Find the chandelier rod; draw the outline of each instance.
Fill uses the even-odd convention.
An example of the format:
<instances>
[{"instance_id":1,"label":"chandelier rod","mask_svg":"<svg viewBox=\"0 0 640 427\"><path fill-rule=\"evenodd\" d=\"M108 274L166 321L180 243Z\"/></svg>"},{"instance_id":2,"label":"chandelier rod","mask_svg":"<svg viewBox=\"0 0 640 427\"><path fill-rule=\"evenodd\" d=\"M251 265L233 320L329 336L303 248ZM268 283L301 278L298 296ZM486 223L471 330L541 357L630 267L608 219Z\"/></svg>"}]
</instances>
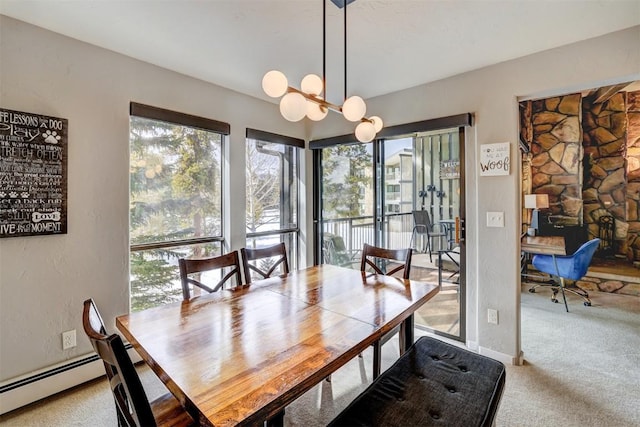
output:
<instances>
[{"instance_id":1,"label":"chandelier rod","mask_svg":"<svg viewBox=\"0 0 640 427\"><path fill-rule=\"evenodd\" d=\"M344 99L347 100L347 4L346 0L344 0L344 28L343 33L344 31Z\"/></svg>"},{"instance_id":2,"label":"chandelier rod","mask_svg":"<svg viewBox=\"0 0 640 427\"><path fill-rule=\"evenodd\" d=\"M383 127L383 120L377 116L365 117L366 105L363 99L358 96L348 97L348 64L347 5L349 1L342 0L345 8L343 26L344 50L344 100L342 105L336 105L327 101L326 75L327 41L326 0L322 0L323 4L323 36L322 78L314 74L309 74L302 79L301 87L305 91L289 86L287 78L282 72L275 70L268 71L263 77L262 86L266 94L274 98L282 97L280 101L280 112L285 119L295 122L307 117L312 120L317 121L322 120L329 110L342 114L348 121L359 122L355 130L355 137L362 142L370 142Z\"/></svg>"},{"instance_id":3,"label":"chandelier rod","mask_svg":"<svg viewBox=\"0 0 640 427\"><path fill-rule=\"evenodd\" d=\"M323 65L322 74L323 92L323 96L325 100L327 99L326 80L326 0L322 0L323 2Z\"/></svg>"}]
</instances>

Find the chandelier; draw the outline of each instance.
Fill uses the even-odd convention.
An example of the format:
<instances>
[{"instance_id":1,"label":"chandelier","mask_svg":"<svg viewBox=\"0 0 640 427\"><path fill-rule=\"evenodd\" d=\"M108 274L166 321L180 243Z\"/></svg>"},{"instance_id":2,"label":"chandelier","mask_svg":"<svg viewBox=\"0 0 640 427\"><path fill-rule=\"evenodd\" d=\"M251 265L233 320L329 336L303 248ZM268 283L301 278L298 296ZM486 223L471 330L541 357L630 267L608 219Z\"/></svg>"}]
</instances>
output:
<instances>
[{"instance_id":1,"label":"chandelier","mask_svg":"<svg viewBox=\"0 0 640 427\"><path fill-rule=\"evenodd\" d=\"M358 96L347 97L347 2L344 3L344 99L342 107L326 101L326 83L325 79L326 59L326 0L323 0L323 73L322 78L315 74L308 74L301 81L300 89L289 86L287 78L283 73L277 70L271 70L264 75L262 82L262 88L267 95L274 98L281 98L279 105L282 116L289 121L296 122L302 120L305 116L314 121L319 121L325 118L330 110L342 114L346 120L359 123L355 129L355 136L359 142L371 142L383 126L383 120L377 116L365 117L366 111L366 105L363 99Z\"/></svg>"}]
</instances>

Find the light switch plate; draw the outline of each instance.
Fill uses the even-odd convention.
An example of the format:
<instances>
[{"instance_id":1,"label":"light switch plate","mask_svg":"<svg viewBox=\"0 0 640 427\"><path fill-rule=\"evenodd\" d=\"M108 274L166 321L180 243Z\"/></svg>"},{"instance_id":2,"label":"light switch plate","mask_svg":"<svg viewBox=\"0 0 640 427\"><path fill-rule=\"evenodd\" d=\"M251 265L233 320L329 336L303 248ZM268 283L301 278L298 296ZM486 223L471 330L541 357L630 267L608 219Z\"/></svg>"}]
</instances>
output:
<instances>
[{"instance_id":1,"label":"light switch plate","mask_svg":"<svg viewBox=\"0 0 640 427\"><path fill-rule=\"evenodd\" d=\"M493 324L498 324L498 310L492 309L488 309L488 323Z\"/></svg>"},{"instance_id":2,"label":"light switch plate","mask_svg":"<svg viewBox=\"0 0 640 427\"><path fill-rule=\"evenodd\" d=\"M487 227L504 227L504 212L487 212Z\"/></svg>"}]
</instances>

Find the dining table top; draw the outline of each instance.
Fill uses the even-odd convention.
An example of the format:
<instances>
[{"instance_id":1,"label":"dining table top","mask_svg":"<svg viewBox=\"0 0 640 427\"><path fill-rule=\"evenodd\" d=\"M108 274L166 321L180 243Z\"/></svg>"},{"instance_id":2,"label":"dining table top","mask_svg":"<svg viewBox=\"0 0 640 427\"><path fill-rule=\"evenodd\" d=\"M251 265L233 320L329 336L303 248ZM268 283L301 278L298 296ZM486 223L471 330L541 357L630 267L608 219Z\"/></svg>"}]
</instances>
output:
<instances>
[{"instance_id":1,"label":"dining table top","mask_svg":"<svg viewBox=\"0 0 640 427\"><path fill-rule=\"evenodd\" d=\"M331 265L319 265L228 290L117 317L116 325L145 361L183 405L203 425L217 426L258 424L280 413L285 407L401 323L412 319L413 312L438 293L438 285L359 271Z\"/></svg>"}]
</instances>

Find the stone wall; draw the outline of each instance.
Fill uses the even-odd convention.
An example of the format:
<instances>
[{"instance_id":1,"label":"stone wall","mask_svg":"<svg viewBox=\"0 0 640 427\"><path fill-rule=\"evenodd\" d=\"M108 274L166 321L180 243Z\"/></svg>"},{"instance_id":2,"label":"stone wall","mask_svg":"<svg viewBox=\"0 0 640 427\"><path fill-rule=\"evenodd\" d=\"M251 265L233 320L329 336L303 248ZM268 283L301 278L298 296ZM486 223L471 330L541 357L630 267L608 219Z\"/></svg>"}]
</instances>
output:
<instances>
[{"instance_id":1,"label":"stone wall","mask_svg":"<svg viewBox=\"0 0 640 427\"><path fill-rule=\"evenodd\" d=\"M520 103L520 140L531 150L523 158L523 193L549 194L551 220L555 223L571 225L587 225L590 238L599 236L599 218L604 215L612 215L615 220L615 238L614 249L616 255L636 262L640 262L640 92L617 92L607 97L601 96L604 91L593 91L588 95L574 94Z\"/></svg>"},{"instance_id":2,"label":"stone wall","mask_svg":"<svg viewBox=\"0 0 640 427\"><path fill-rule=\"evenodd\" d=\"M531 117L532 101L524 101L519 104L520 114L519 113L520 123L520 146L522 154L522 163L521 172L522 176L521 197L521 218L523 218L521 233L526 233L531 221L531 210L525 207L524 196L532 193L532 161L533 155L530 150L533 138L533 127Z\"/></svg>"},{"instance_id":3,"label":"stone wall","mask_svg":"<svg viewBox=\"0 0 640 427\"><path fill-rule=\"evenodd\" d=\"M640 261L640 91L636 91L627 93L627 169L626 218L628 225L628 234L626 240L626 249L628 258L636 261Z\"/></svg>"},{"instance_id":4,"label":"stone wall","mask_svg":"<svg viewBox=\"0 0 640 427\"><path fill-rule=\"evenodd\" d=\"M532 101L531 106L532 138L531 144L532 193L541 194L548 194L552 219L556 223L575 225L582 224L582 184L581 161L582 157L581 100L581 93Z\"/></svg>"},{"instance_id":5,"label":"stone wall","mask_svg":"<svg viewBox=\"0 0 640 427\"><path fill-rule=\"evenodd\" d=\"M585 155L583 163L585 180L584 179L583 197L585 209L584 220L591 236L598 236L599 227L598 222L602 215L612 215L615 220L615 238L614 250L619 254L625 254L626 239L628 228L626 220L626 202L627 196L625 163L627 126L626 113L626 92L618 92L603 102L594 101L591 97L585 97L582 102L583 110L584 149Z\"/></svg>"}]
</instances>

